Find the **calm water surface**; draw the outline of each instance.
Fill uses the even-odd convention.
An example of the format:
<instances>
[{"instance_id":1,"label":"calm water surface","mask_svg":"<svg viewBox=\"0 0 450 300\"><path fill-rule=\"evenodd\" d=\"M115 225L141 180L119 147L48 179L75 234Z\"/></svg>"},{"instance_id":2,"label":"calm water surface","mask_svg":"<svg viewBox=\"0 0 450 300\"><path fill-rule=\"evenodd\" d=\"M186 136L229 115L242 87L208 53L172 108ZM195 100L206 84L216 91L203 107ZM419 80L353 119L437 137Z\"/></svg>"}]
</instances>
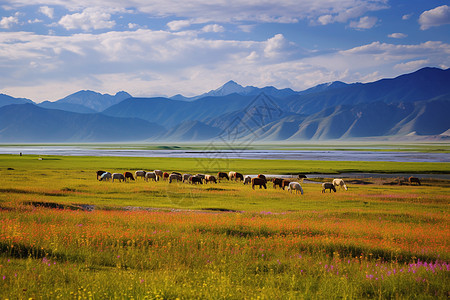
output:
<instances>
[{"instance_id":1,"label":"calm water surface","mask_svg":"<svg viewBox=\"0 0 450 300\"><path fill-rule=\"evenodd\" d=\"M100 149L84 147L66 146L30 146L0 146L0 154L21 154L76 156L107 156L130 157L167 157L190 158L207 158L212 159L216 158L227 159L275 159L298 160L314 160L337 161L379 161L402 162L450 162L450 154L446 153L399 152L388 151L384 152L372 151L361 151L307 150L230 150L204 151L182 150L153 150L131 149Z\"/></svg>"}]
</instances>

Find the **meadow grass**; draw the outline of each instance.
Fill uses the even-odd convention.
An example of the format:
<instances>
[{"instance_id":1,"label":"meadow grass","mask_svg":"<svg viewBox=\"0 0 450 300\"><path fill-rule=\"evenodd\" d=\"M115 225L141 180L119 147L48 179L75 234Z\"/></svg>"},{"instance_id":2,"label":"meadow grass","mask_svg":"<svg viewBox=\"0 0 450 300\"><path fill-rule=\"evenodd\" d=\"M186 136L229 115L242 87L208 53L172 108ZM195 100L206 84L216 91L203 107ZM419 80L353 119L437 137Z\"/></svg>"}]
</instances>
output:
<instances>
[{"instance_id":1,"label":"meadow grass","mask_svg":"<svg viewBox=\"0 0 450 300\"><path fill-rule=\"evenodd\" d=\"M274 188L252 190L250 186L234 182L222 182L216 185L193 185L178 183L136 181L125 183L96 181L95 170L120 171L142 169L208 173L202 168L210 162L190 159L84 157L56 157L18 156L0 155L0 298L68 299L129 299L297 299L430 298L447 299L450 295L449 206L449 185L445 182L425 181L422 186L367 184L349 184L349 191L322 194L320 184L303 183L304 195L297 195ZM233 170L254 174L337 172L343 169L384 172L448 172L449 164L418 163L257 161L229 160L226 165L210 165L210 172Z\"/></svg>"}]
</instances>

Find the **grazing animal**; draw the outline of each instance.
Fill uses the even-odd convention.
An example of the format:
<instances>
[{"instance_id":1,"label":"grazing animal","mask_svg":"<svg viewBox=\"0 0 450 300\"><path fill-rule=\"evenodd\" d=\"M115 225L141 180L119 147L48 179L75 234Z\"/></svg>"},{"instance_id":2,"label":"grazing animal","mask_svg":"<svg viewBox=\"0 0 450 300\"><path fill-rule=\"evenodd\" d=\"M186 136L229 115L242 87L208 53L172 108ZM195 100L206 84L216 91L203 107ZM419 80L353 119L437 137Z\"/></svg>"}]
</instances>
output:
<instances>
[{"instance_id":1,"label":"grazing animal","mask_svg":"<svg viewBox=\"0 0 450 300\"><path fill-rule=\"evenodd\" d=\"M232 171L231 170L228 174L230 180L231 180L235 179L236 175L236 172Z\"/></svg>"},{"instance_id":2,"label":"grazing animal","mask_svg":"<svg viewBox=\"0 0 450 300\"><path fill-rule=\"evenodd\" d=\"M206 184L209 182L213 182L217 184L217 180L216 180L215 176L211 175L206 175L204 179Z\"/></svg>"},{"instance_id":3,"label":"grazing animal","mask_svg":"<svg viewBox=\"0 0 450 300\"><path fill-rule=\"evenodd\" d=\"M303 190L301 186L298 182L290 182L288 188L289 192L293 192L291 191L295 190L296 194L300 191L301 195L303 195Z\"/></svg>"},{"instance_id":4,"label":"grazing animal","mask_svg":"<svg viewBox=\"0 0 450 300\"><path fill-rule=\"evenodd\" d=\"M201 177L193 176L192 175L189 179L190 183L195 184L203 184L203 181Z\"/></svg>"},{"instance_id":5,"label":"grazing animal","mask_svg":"<svg viewBox=\"0 0 450 300\"><path fill-rule=\"evenodd\" d=\"M119 181L120 183L121 181L125 182L125 176L123 174L119 173L113 173L112 176L112 181L113 183L115 179Z\"/></svg>"},{"instance_id":6,"label":"grazing animal","mask_svg":"<svg viewBox=\"0 0 450 300\"><path fill-rule=\"evenodd\" d=\"M300 179L300 183L303 183L303 180L307 178L306 175L302 174L298 174L297 178Z\"/></svg>"},{"instance_id":7,"label":"grazing animal","mask_svg":"<svg viewBox=\"0 0 450 300\"><path fill-rule=\"evenodd\" d=\"M130 172L124 172L125 181L127 181L127 179L133 180L134 182L135 178L132 176L134 175Z\"/></svg>"},{"instance_id":8,"label":"grazing animal","mask_svg":"<svg viewBox=\"0 0 450 300\"><path fill-rule=\"evenodd\" d=\"M410 184L417 183L419 185L421 185L421 183L419 179L420 178L414 177L409 177L408 180Z\"/></svg>"},{"instance_id":9,"label":"grazing animal","mask_svg":"<svg viewBox=\"0 0 450 300\"><path fill-rule=\"evenodd\" d=\"M328 188L330 190L330 194L332 189L335 193L336 191L336 189L334 185L332 184L334 183L332 183L326 182L328 183L323 183L322 186L322 193L325 193Z\"/></svg>"},{"instance_id":10,"label":"grazing animal","mask_svg":"<svg viewBox=\"0 0 450 300\"><path fill-rule=\"evenodd\" d=\"M258 174L257 178L259 178L263 179L267 181L266 176L262 174Z\"/></svg>"},{"instance_id":11,"label":"grazing animal","mask_svg":"<svg viewBox=\"0 0 450 300\"><path fill-rule=\"evenodd\" d=\"M174 171L170 174L174 174L182 176L182 174L178 172L174 172Z\"/></svg>"},{"instance_id":12,"label":"grazing animal","mask_svg":"<svg viewBox=\"0 0 450 300\"><path fill-rule=\"evenodd\" d=\"M105 171L100 170L96 172L97 176L97 180L99 180L100 176L105 173L108 173Z\"/></svg>"},{"instance_id":13,"label":"grazing animal","mask_svg":"<svg viewBox=\"0 0 450 300\"><path fill-rule=\"evenodd\" d=\"M262 178L252 178L251 181L252 185L252 189L254 189L255 185L259 185L260 190L263 186L266 190L267 189L266 182L266 180Z\"/></svg>"},{"instance_id":14,"label":"grazing animal","mask_svg":"<svg viewBox=\"0 0 450 300\"><path fill-rule=\"evenodd\" d=\"M244 185L252 183L251 182L251 178L248 174L246 177L245 175L244 181Z\"/></svg>"},{"instance_id":15,"label":"grazing animal","mask_svg":"<svg viewBox=\"0 0 450 300\"><path fill-rule=\"evenodd\" d=\"M273 186L274 190L277 186L277 185L281 188L283 188L283 179L281 178L274 178L273 180L272 178Z\"/></svg>"},{"instance_id":16,"label":"grazing animal","mask_svg":"<svg viewBox=\"0 0 450 300\"><path fill-rule=\"evenodd\" d=\"M179 174L175 173L173 173L169 175L169 183L173 183L171 182L175 180L178 181L182 181L182 175L178 173Z\"/></svg>"},{"instance_id":17,"label":"grazing animal","mask_svg":"<svg viewBox=\"0 0 450 300\"><path fill-rule=\"evenodd\" d=\"M99 181L103 181L103 180L107 181L107 180L109 181L112 177L111 173L110 172L106 172L104 173L100 176Z\"/></svg>"},{"instance_id":18,"label":"grazing animal","mask_svg":"<svg viewBox=\"0 0 450 300\"><path fill-rule=\"evenodd\" d=\"M150 179L154 180L156 183L159 179L158 175L154 172L146 172L145 177L145 181L148 181Z\"/></svg>"},{"instance_id":19,"label":"grazing animal","mask_svg":"<svg viewBox=\"0 0 450 300\"><path fill-rule=\"evenodd\" d=\"M340 189L344 188L347 192L348 189L344 181L342 180L344 179L334 179L333 182L332 182L335 187L336 189L336 187L340 187Z\"/></svg>"},{"instance_id":20,"label":"grazing animal","mask_svg":"<svg viewBox=\"0 0 450 300\"><path fill-rule=\"evenodd\" d=\"M281 188L284 190L289 187L290 181L288 180L284 180L286 179L282 180L282 183Z\"/></svg>"},{"instance_id":21,"label":"grazing animal","mask_svg":"<svg viewBox=\"0 0 450 300\"><path fill-rule=\"evenodd\" d=\"M163 180L164 180L168 179L170 175L168 174L170 173L164 172L162 178L163 176Z\"/></svg>"},{"instance_id":22,"label":"grazing animal","mask_svg":"<svg viewBox=\"0 0 450 300\"><path fill-rule=\"evenodd\" d=\"M153 172L159 177L163 177L163 171L159 170L154 170Z\"/></svg>"},{"instance_id":23,"label":"grazing animal","mask_svg":"<svg viewBox=\"0 0 450 300\"><path fill-rule=\"evenodd\" d=\"M194 176L199 177L203 179L205 179L206 175L204 174L197 174Z\"/></svg>"},{"instance_id":24,"label":"grazing animal","mask_svg":"<svg viewBox=\"0 0 450 300\"><path fill-rule=\"evenodd\" d=\"M218 172L217 176L219 183L220 181L220 179L225 178L228 180L230 180L230 179L227 173L223 172Z\"/></svg>"},{"instance_id":25,"label":"grazing animal","mask_svg":"<svg viewBox=\"0 0 450 300\"><path fill-rule=\"evenodd\" d=\"M183 183L185 182L189 182L189 178L193 175L191 174L183 174L183 181L182 179Z\"/></svg>"},{"instance_id":26,"label":"grazing animal","mask_svg":"<svg viewBox=\"0 0 450 300\"><path fill-rule=\"evenodd\" d=\"M238 179L243 181L244 179L244 178L243 174L236 172L235 177L236 182Z\"/></svg>"},{"instance_id":27,"label":"grazing animal","mask_svg":"<svg viewBox=\"0 0 450 300\"><path fill-rule=\"evenodd\" d=\"M142 170L139 170L135 172L135 176L137 180L138 177L141 177L145 179L145 177L146 171Z\"/></svg>"}]
</instances>

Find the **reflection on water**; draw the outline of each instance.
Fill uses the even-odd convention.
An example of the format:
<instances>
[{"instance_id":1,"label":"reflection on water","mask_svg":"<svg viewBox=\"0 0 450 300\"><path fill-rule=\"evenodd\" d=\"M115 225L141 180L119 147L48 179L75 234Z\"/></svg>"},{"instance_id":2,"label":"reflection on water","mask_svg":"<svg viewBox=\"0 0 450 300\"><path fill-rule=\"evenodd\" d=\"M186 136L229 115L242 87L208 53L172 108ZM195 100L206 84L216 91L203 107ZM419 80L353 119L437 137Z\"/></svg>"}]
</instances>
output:
<instances>
[{"instance_id":1,"label":"reflection on water","mask_svg":"<svg viewBox=\"0 0 450 300\"><path fill-rule=\"evenodd\" d=\"M314 160L337 161L379 161L402 162L450 162L450 154L446 153L399 152L386 151L388 152L366 151L314 150L232 150L205 151L179 150L153 150L131 149L99 149L83 147L69 146L36 146L29 145L25 146L0 146L0 154L21 154L76 156L110 156L133 157L169 157L192 158L210 158L233 159L275 159L298 160Z\"/></svg>"}]
</instances>

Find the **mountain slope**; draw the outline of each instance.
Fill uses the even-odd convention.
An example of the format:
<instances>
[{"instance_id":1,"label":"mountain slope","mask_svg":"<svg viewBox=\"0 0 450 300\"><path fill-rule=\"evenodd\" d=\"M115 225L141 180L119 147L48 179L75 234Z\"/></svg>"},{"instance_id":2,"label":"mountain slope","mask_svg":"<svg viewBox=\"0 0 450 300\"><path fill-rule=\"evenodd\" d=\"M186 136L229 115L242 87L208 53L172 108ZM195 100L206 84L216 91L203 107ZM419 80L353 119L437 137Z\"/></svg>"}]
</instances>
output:
<instances>
[{"instance_id":1,"label":"mountain slope","mask_svg":"<svg viewBox=\"0 0 450 300\"><path fill-rule=\"evenodd\" d=\"M32 104L23 104L19 105L11 105L0 108L0 142L7 142L100 142L123 141L137 141L156 137L165 132L165 129L158 125L139 119L109 117L98 113L94 114L82 114L57 110L42 108Z\"/></svg>"},{"instance_id":2,"label":"mountain slope","mask_svg":"<svg viewBox=\"0 0 450 300\"><path fill-rule=\"evenodd\" d=\"M55 102L45 101L38 104L36 104L40 107L50 109L55 109L79 113L96 113L97 111L83 105L71 103Z\"/></svg>"},{"instance_id":3,"label":"mountain slope","mask_svg":"<svg viewBox=\"0 0 450 300\"><path fill-rule=\"evenodd\" d=\"M160 137L160 140L169 141L203 141L212 139L216 137L221 133L221 129L207 125L201 122L197 121L186 121L169 130L165 135Z\"/></svg>"},{"instance_id":4,"label":"mountain slope","mask_svg":"<svg viewBox=\"0 0 450 300\"><path fill-rule=\"evenodd\" d=\"M387 103L411 102L430 99L441 95L450 93L450 69L444 70L433 68L424 68L412 73L399 76L392 79L383 79L375 82L363 84L359 83L341 86L323 91L312 93L290 96L282 100L283 105L289 110L297 113L310 114L316 113L326 108L341 105L354 105L364 103L369 103L381 101Z\"/></svg>"},{"instance_id":5,"label":"mountain slope","mask_svg":"<svg viewBox=\"0 0 450 300\"><path fill-rule=\"evenodd\" d=\"M32 103L34 102L30 100L25 98L15 98L8 95L2 94L0 94L0 107L7 106L5 105L18 104Z\"/></svg>"},{"instance_id":6,"label":"mountain slope","mask_svg":"<svg viewBox=\"0 0 450 300\"><path fill-rule=\"evenodd\" d=\"M315 140L338 139L369 137L375 137L395 135L406 135L413 132L419 135L437 135L441 134L450 128L450 118L446 115L450 109L450 99L445 99L439 98L423 101L418 101L411 103L397 103L387 104L383 102L369 103L365 103L353 106L337 106L332 108L328 108L318 113L309 116L297 126L300 128L287 140Z\"/></svg>"},{"instance_id":7,"label":"mountain slope","mask_svg":"<svg viewBox=\"0 0 450 300\"><path fill-rule=\"evenodd\" d=\"M253 98L234 94L220 97L207 97L191 102L181 101L165 98L133 98L127 99L105 110L103 113L107 115L121 117L134 117L139 118L160 124L168 128L175 126L187 120L193 120L202 121L219 116L225 113L243 109Z\"/></svg>"},{"instance_id":8,"label":"mountain slope","mask_svg":"<svg viewBox=\"0 0 450 300\"><path fill-rule=\"evenodd\" d=\"M267 86L262 88L258 88L253 86L248 86L244 87L232 80L230 80L222 86L216 89L200 95L192 97L185 97L181 95L176 95L170 98L174 100L193 101L207 97L220 97L227 96L233 94L238 94L244 96L251 96L255 97L262 93L263 93L271 97L279 98L283 98L289 96L298 94L298 93L289 88L282 89L278 89L272 86Z\"/></svg>"},{"instance_id":9,"label":"mountain slope","mask_svg":"<svg viewBox=\"0 0 450 300\"><path fill-rule=\"evenodd\" d=\"M101 94L93 91L83 90L70 95L55 102L61 105L61 103L68 104L67 103L81 105L89 108L97 112L100 112L111 106L116 104L126 99L131 97L131 95L125 92L117 92L114 96L107 94Z\"/></svg>"}]
</instances>

